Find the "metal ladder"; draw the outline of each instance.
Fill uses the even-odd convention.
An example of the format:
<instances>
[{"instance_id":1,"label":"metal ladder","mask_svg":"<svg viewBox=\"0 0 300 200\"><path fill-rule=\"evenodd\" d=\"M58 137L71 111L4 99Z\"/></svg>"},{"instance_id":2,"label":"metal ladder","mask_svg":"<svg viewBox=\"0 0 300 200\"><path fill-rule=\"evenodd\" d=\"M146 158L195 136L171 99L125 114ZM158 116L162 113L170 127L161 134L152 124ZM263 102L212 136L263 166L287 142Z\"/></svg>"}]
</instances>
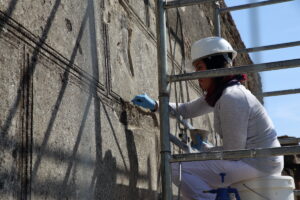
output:
<instances>
[{"instance_id":1,"label":"metal ladder","mask_svg":"<svg viewBox=\"0 0 300 200\"><path fill-rule=\"evenodd\" d=\"M167 59L166 22L166 10L179 7L190 6L207 2L218 2L218 0L175 0L171 1L161 0L157 0L157 40L158 52L159 96L160 108L159 106L160 122L161 156L162 196L163 200L172 200L172 187L170 163L173 162L198 161L205 160L224 160L248 158L271 156L300 154L300 146L288 146L275 148L255 149L215 152L207 152L192 154L183 154L171 155L170 146L170 142L169 105L169 83L173 82L191 80L202 78L224 76L244 73L265 71L300 67L300 59L285 60L283 61L249 65L236 67L232 68L202 71L198 72L174 75L167 75ZM270 0L260 2L241 5L232 7L222 8L216 6L215 13L215 36L221 36L220 17L221 13L267 5L291 1L293 0ZM259 47L238 50L239 53L252 52L274 49L289 47L300 45L300 41L292 42ZM263 96L272 96L279 95L300 93L300 89L294 89L290 90L286 90L263 93Z\"/></svg>"}]
</instances>

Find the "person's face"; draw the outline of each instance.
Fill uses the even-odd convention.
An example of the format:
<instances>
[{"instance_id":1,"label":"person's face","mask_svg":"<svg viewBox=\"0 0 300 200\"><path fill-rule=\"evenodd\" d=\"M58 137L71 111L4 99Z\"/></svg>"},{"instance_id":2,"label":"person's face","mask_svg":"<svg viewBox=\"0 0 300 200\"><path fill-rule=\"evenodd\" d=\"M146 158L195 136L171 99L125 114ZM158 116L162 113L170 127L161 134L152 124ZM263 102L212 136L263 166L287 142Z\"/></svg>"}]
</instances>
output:
<instances>
[{"instance_id":1,"label":"person's face","mask_svg":"<svg viewBox=\"0 0 300 200\"><path fill-rule=\"evenodd\" d=\"M211 85L213 81L213 79L211 78L200 78L202 79L198 79L199 86L205 91L209 90L208 89ZM196 72L201 71L207 70L206 64L201 60L194 62L193 65L195 69Z\"/></svg>"}]
</instances>

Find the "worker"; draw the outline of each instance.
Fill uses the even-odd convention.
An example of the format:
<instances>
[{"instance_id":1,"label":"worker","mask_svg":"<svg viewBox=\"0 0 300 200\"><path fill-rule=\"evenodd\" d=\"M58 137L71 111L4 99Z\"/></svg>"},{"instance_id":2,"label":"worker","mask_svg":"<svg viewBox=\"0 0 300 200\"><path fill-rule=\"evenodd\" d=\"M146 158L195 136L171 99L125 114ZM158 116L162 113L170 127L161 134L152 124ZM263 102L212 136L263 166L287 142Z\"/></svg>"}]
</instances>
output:
<instances>
[{"instance_id":1,"label":"worker","mask_svg":"<svg viewBox=\"0 0 300 200\"><path fill-rule=\"evenodd\" d=\"M201 87L205 95L190 102L178 104L177 111L185 118L191 118L212 112L214 113L214 131L219 134L224 145L210 148L202 148L206 151L217 150L234 150L260 148L281 147L273 124L265 109L255 96L240 83L245 77L241 75L232 75L223 77L211 78L204 78L198 79L199 86ZM214 160L187 162L181 163L181 181L179 181L179 163L171 163L173 182L178 186L180 185L182 193L184 199L193 200L211 200L215 199L215 194L203 193L204 191L220 187L229 186L234 183L245 180L263 176L276 175L280 175L283 168L283 156L271 156L262 158L247 158L233 161L225 160ZM193 44L191 50L192 64L196 72L213 69L228 68L232 67L232 63L237 54L228 41L220 37L210 37L199 40ZM158 106L157 102L145 94L136 96L132 101L135 104L156 112ZM220 180L220 173L226 173L225 182L222 184ZM176 104L170 103L173 108L176 109Z\"/></svg>"}]
</instances>

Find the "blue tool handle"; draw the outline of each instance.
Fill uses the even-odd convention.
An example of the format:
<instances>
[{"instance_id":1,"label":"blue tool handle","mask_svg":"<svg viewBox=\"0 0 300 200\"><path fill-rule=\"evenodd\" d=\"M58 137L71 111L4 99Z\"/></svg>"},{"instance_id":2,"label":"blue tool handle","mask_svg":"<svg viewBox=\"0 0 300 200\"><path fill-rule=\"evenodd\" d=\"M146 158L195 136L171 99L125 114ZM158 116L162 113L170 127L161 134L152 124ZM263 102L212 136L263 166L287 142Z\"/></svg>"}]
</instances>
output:
<instances>
[{"instance_id":1,"label":"blue tool handle","mask_svg":"<svg viewBox=\"0 0 300 200\"><path fill-rule=\"evenodd\" d=\"M220 173L222 183L224 183L224 181L226 173Z\"/></svg>"}]
</instances>

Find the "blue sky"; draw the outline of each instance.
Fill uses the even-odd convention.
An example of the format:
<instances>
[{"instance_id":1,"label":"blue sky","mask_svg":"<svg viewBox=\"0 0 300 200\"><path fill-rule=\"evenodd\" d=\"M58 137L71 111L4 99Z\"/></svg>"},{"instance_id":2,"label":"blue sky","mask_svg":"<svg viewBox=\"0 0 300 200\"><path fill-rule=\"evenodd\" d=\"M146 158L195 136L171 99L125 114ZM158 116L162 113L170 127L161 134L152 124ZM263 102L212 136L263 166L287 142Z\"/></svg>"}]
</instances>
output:
<instances>
[{"instance_id":1,"label":"blue sky","mask_svg":"<svg viewBox=\"0 0 300 200\"><path fill-rule=\"evenodd\" d=\"M294 0L294 1L272 5L238 11L232 11L231 13L246 47L262 46L287 42L300 41L300 0ZM264 97L265 106L277 129L278 135L286 135L300 137L300 94L293 95L288 95L269 97ZM263 92L300 88L300 66L299 68L262 72L260 73L262 78L263 88ZM251 53L250 55L254 63L261 63L300 58L300 46L277 50L273 50L256 53ZM227 6L231 6L257 2L253 0L245 0L241 1L231 0L226 0Z\"/></svg>"}]
</instances>

